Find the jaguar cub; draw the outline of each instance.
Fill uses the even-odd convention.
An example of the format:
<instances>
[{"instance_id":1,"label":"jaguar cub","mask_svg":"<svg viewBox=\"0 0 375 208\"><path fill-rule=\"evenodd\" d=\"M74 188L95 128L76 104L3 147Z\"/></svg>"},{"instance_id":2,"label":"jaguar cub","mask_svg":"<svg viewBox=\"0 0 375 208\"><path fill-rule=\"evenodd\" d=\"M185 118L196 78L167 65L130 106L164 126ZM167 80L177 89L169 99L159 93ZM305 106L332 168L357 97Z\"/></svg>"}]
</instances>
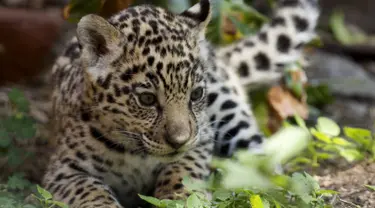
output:
<instances>
[{"instance_id":1,"label":"jaguar cub","mask_svg":"<svg viewBox=\"0 0 375 208\"><path fill-rule=\"evenodd\" d=\"M300 58L302 46L313 37L318 13L316 0L281 0L274 17L270 23L264 26L258 34L223 48L213 49L205 39L205 29L210 20L211 7L209 0L203 0L181 14L173 14L161 8L149 6L139 6L126 9L107 20L95 15L87 15L80 20L77 27L77 37L73 39L62 56L58 58L53 68L54 91L53 96L54 127L53 134L58 140L58 148L53 156L42 184L59 200L68 204L72 208L106 207L110 208L135 207L144 205L137 194L151 195L163 199L179 199L189 195L181 182L183 177L190 176L198 180L204 180L208 175L212 155L229 156L238 148L252 148L260 144L263 138L258 130L244 91L244 85L275 80L281 76L283 66Z\"/></svg>"}]
</instances>

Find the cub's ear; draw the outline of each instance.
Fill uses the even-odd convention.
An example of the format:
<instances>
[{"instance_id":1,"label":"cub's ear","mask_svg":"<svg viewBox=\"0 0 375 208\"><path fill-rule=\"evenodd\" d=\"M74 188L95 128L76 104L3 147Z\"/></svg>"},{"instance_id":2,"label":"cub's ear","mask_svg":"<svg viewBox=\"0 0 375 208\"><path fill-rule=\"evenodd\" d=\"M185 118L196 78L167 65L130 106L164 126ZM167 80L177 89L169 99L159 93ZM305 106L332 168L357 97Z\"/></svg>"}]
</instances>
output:
<instances>
[{"instance_id":1,"label":"cub's ear","mask_svg":"<svg viewBox=\"0 0 375 208\"><path fill-rule=\"evenodd\" d=\"M121 32L103 18L97 15L90 14L83 17L79 22L77 28L77 37L79 41L83 48L85 57L89 62L93 63L98 61L100 57L113 56L117 55L113 53L118 52L120 41Z\"/></svg>"},{"instance_id":2,"label":"cub's ear","mask_svg":"<svg viewBox=\"0 0 375 208\"><path fill-rule=\"evenodd\" d=\"M210 0L199 0L201 1L190 8L181 13L180 15L194 20L194 21L198 22L198 26L199 30L205 30L206 26L207 26L211 19L211 9Z\"/></svg>"}]
</instances>

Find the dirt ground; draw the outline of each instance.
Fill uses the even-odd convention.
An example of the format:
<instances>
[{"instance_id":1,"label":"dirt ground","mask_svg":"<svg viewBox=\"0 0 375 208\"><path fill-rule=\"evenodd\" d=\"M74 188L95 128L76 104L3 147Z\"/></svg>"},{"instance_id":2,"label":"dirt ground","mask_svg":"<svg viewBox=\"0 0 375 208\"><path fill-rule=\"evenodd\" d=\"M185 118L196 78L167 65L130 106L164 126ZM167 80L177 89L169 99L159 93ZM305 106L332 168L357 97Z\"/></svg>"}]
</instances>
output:
<instances>
[{"instance_id":1,"label":"dirt ground","mask_svg":"<svg viewBox=\"0 0 375 208\"><path fill-rule=\"evenodd\" d=\"M319 182L322 189L328 189L337 191L339 194L338 196L331 199L331 203L333 207L342 208L352 208L356 207L367 208L375 208L375 192L369 189L364 185L375 185L375 162L364 161L343 169L338 166L336 170L335 167L330 167L324 170L324 175L315 177Z\"/></svg>"}]
</instances>

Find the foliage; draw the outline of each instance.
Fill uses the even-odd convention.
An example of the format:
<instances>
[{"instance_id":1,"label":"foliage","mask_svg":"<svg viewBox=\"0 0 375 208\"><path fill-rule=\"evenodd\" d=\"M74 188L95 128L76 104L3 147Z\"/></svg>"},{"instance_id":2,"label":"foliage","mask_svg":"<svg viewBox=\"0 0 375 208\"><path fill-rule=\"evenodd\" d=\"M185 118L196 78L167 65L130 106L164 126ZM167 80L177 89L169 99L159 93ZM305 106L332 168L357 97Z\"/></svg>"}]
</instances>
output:
<instances>
[{"instance_id":1,"label":"foliage","mask_svg":"<svg viewBox=\"0 0 375 208\"><path fill-rule=\"evenodd\" d=\"M32 185L29 181L25 179L23 174L15 174L9 178L7 184L0 184L0 207L9 208L59 208L57 207L64 208L68 208L68 206L60 202L52 200L52 196L49 192L37 185L36 186ZM26 202L32 200L26 200L28 195L32 197L33 198L37 199L37 202ZM34 194L29 195L30 192L34 192Z\"/></svg>"},{"instance_id":2,"label":"foliage","mask_svg":"<svg viewBox=\"0 0 375 208\"><path fill-rule=\"evenodd\" d=\"M214 44L226 44L241 38L246 35L251 35L258 31L261 25L268 21L268 18L263 15L250 6L252 2L240 0L213 0L212 5L213 11L212 20L209 25L207 31L207 36ZM107 17L132 4L146 3L142 1L124 0L93 0L89 1L85 0L70 0L70 2L64 10L64 17L71 22L78 22L80 18L87 14L94 13ZM168 1L164 0L153 0L147 2L158 6L167 7L174 12L180 12L196 3L196 1L184 0L172 0ZM273 1L269 1L270 4L273 4Z\"/></svg>"},{"instance_id":3,"label":"foliage","mask_svg":"<svg viewBox=\"0 0 375 208\"><path fill-rule=\"evenodd\" d=\"M340 43L344 45L356 45L360 44L365 45L369 44L373 45L375 40L375 36L367 34L363 31L362 31L358 28L352 26L352 24L350 28L345 22L345 16L343 12L339 10L335 10L332 14L330 18L330 28L335 39Z\"/></svg>"},{"instance_id":4,"label":"foliage","mask_svg":"<svg viewBox=\"0 0 375 208\"><path fill-rule=\"evenodd\" d=\"M144 200L158 207L164 207L173 208L182 207L193 208L198 207L207 208L214 207L218 208L235 207L251 207L255 208L272 207L321 208L330 206L325 204L324 197L336 194L336 192L329 190L322 190L314 179L306 173L294 173L290 176L282 174L275 174L274 171L275 166L285 163L302 152L308 145L310 138L309 133L302 128L293 127L289 127L284 129L270 138L265 145L263 154L259 154L247 151L241 151L236 153L233 159L215 159L213 165L217 168L217 172L212 174L208 182L203 182L197 183L189 179L184 179L183 183L189 188L192 194L186 201L175 200L159 200L152 197L140 196ZM209 190L212 195L211 201L204 193L203 195L204 190ZM289 138L297 138L291 141Z\"/></svg>"},{"instance_id":5,"label":"foliage","mask_svg":"<svg viewBox=\"0 0 375 208\"><path fill-rule=\"evenodd\" d=\"M17 88L13 88L8 94L9 103L11 112L10 115L0 119L0 150L1 156L5 156L9 165L14 166L21 165L24 160L31 154L23 149L18 147L17 143L30 139L35 135L36 129L34 120L29 115L29 103L23 92ZM60 207L64 208L68 206L62 204L61 202L53 201L51 195L45 190L37 186L37 190L35 192L35 186L25 178L25 174L17 172L10 176L5 184L0 184L0 207L9 208L45 208ZM25 202L26 195L34 191L37 195L33 195L39 202L38 204Z\"/></svg>"},{"instance_id":6,"label":"foliage","mask_svg":"<svg viewBox=\"0 0 375 208\"><path fill-rule=\"evenodd\" d=\"M368 185L364 185L370 190L375 191L375 186Z\"/></svg>"},{"instance_id":7,"label":"foliage","mask_svg":"<svg viewBox=\"0 0 375 208\"><path fill-rule=\"evenodd\" d=\"M245 36L252 35L256 33L264 23L266 23L269 19L257 11L252 7L248 4L243 1L227 0L223 1L218 0L212 1L213 6L213 10L212 19L207 29L207 38L213 43L218 45L227 44L239 39Z\"/></svg>"},{"instance_id":8,"label":"foliage","mask_svg":"<svg viewBox=\"0 0 375 208\"><path fill-rule=\"evenodd\" d=\"M36 185L37 191L37 195L31 195L34 197L38 200L41 207L43 208L58 207L63 208L67 208L69 207L65 204L61 202L53 200L53 197L51 193L50 193L46 190L42 188L38 185Z\"/></svg>"},{"instance_id":9,"label":"foliage","mask_svg":"<svg viewBox=\"0 0 375 208\"><path fill-rule=\"evenodd\" d=\"M373 134L369 130L358 128L345 127L342 129L331 119L322 117L318 119L315 127L308 128L303 120L299 117L295 117L297 124L310 132L315 139L310 142L306 151L304 153L297 157L288 164L291 169L294 170L305 168L306 165L313 167L319 167L321 162L331 159L336 159L340 157L345 158L348 162L352 162L364 159L369 157L373 159L375 158L375 142ZM291 124L285 123L286 127Z\"/></svg>"},{"instance_id":10,"label":"foliage","mask_svg":"<svg viewBox=\"0 0 375 208\"><path fill-rule=\"evenodd\" d=\"M375 144L372 133L368 130L358 128L344 127L343 130L331 119L323 117L318 118L316 126L308 128L306 124L301 118L296 116L296 120L300 129L286 122L284 129L270 137L265 143L263 154L257 154L247 151L236 153L233 159L215 159L213 165L217 168L217 172L212 174L208 183L194 183L190 180L184 179L184 184L190 188L192 195L185 201L175 200L159 200L152 197L140 196L146 201L158 207L176 208L185 206L189 208L200 207L206 208L211 207L223 208L228 207L299 207L323 208L332 207L324 202L325 197L337 194L334 190L321 190L318 183L307 173L299 173L294 171L304 169L306 165L317 166L325 160L342 157L351 162L362 159L369 155L375 159ZM284 163L292 175L274 174L274 167ZM203 194L204 189L210 191L212 199ZM365 185L370 190L375 190L375 186Z\"/></svg>"},{"instance_id":11,"label":"foliage","mask_svg":"<svg viewBox=\"0 0 375 208\"><path fill-rule=\"evenodd\" d=\"M10 102L10 106L12 113L8 116L0 119L0 156L4 156L8 158L8 163L12 166L16 166L21 164L26 158L30 156L30 153L25 151L17 146L17 142L23 142L31 138L35 135L36 131L35 125L33 119L28 115L29 111L29 104L23 93L18 89L14 88L8 93L8 97Z\"/></svg>"},{"instance_id":12,"label":"foliage","mask_svg":"<svg viewBox=\"0 0 375 208\"><path fill-rule=\"evenodd\" d=\"M83 0L71 0L69 6L65 10L64 15L67 20L71 22L78 22L84 15L93 13L97 13L103 5L102 0L89 0L91 1Z\"/></svg>"}]
</instances>

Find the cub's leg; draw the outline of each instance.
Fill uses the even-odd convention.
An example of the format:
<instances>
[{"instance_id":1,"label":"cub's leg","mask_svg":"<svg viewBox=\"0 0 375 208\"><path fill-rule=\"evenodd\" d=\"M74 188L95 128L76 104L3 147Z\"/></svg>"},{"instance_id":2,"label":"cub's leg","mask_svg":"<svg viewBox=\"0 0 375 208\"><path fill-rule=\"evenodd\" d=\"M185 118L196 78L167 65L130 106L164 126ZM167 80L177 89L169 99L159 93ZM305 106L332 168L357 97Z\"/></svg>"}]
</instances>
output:
<instances>
[{"instance_id":1,"label":"cub's leg","mask_svg":"<svg viewBox=\"0 0 375 208\"><path fill-rule=\"evenodd\" d=\"M53 194L55 200L66 203L71 208L123 208L117 200L114 194L108 186L104 184L101 180L95 177L88 175L86 171L73 162L69 162L64 164L61 162L54 163L60 167L62 167L55 170L51 170L46 173L43 186Z\"/></svg>"},{"instance_id":2,"label":"cub's leg","mask_svg":"<svg viewBox=\"0 0 375 208\"><path fill-rule=\"evenodd\" d=\"M186 198L189 194L187 190L182 183L183 177L189 176L194 179L199 181L204 180L209 176L210 172L209 164L210 164L212 156L213 143L211 139L198 145L198 147L194 149L189 151L186 155L177 162L172 163L168 165L162 170L158 176L155 191L154 196L160 199L174 199L174 200Z\"/></svg>"}]
</instances>

